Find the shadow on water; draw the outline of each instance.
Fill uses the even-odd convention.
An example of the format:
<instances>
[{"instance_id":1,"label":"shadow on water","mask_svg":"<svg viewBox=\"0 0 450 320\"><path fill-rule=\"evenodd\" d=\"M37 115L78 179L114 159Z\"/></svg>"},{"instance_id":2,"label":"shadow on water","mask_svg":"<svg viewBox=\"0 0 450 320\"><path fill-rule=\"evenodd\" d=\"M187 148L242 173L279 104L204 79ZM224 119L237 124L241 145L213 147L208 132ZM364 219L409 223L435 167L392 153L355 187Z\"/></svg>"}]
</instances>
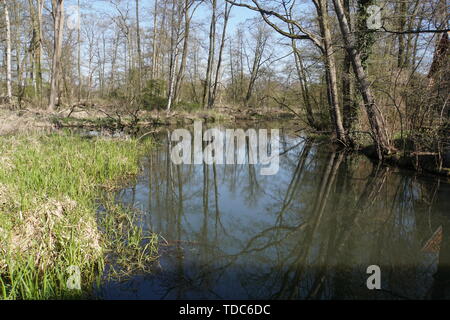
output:
<instances>
[{"instance_id":1,"label":"shadow on water","mask_svg":"<svg viewBox=\"0 0 450 320\"><path fill-rule=\"evenodd\" d=\"M410 172L374 165L363 156L333 151L329 146L293 136L282 130L280 138L280 171L274 176L259 175L258 165L247 164L237 165L174 165L170 159L171 145L168 132L160 134L157 139L163 142L161 147L149 153L143 161L144 171L136 184L118 193L118 200L145 213L142 227L160 234L166 243L161 243L161 265L151 274L136 275L122 282L109 282L101 290L100 297L110 299L393 299L449 298L450 262L450 218L448 211L450 200L450 185L440 177L419 177ZM378 265L381 269L381 290L369 290L366 285L369 265ZM248 154L248 143L243 150L236 150Z\"/></svg>"}]
</instances>

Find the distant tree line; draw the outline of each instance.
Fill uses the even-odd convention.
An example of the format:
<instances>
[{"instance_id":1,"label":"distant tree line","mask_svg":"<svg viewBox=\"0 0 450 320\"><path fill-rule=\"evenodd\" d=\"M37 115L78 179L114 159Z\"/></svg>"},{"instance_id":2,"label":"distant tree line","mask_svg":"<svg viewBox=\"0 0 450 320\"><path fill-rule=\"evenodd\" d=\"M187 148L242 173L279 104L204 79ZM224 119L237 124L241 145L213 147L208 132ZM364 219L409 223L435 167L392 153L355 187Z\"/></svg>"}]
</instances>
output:
<instances>
[{"instance_id":1,"label":"distant tree line","mask_svg":"<svg viewBox=\"0 0 450 320\"><path fill-rule=\"evenodd\" d=\"M449 53L449 9L446 0L309 0L156 0L150 1L126 0L2 0L1 4L3 40L0 47L2 60L1 93L7 103L20 106L29 105L53 111L61 107L100 101L106 103L131 103L147 109L211 109L217 106L244 108L282 108L294 112L305 124L319 131L332 131L336 141L347 147L355 146L362 135L367 135L374 141L379 159L396 151L395 139L416 136L415 142L424 145L440 144L448 131ZM243 11L250 17L244 22L234 22Z\"/></svg>"}]
</instances>

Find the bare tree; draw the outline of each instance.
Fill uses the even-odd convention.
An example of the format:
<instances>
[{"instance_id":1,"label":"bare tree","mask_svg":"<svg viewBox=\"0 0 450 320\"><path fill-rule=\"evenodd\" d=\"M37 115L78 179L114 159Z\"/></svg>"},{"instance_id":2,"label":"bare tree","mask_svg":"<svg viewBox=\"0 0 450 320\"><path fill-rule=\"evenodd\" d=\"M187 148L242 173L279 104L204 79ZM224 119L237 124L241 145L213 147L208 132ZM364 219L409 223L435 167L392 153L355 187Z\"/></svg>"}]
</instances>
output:
<instances>
[{"instance_id":1,"label":"bare tree","mask_svg":"<svg viewBox=\"0 0 450 320\"><path fill-rule=\"evenodd\" d=\"M10 102L12 101L12 87L11 64L11 29L9 13L8 6L5 0L1 2L3 2L4 15L6 28L6 72L7 94L7 101Z\"/></svg>"},{"instance_id":2,"label":"bare tree","mask_svg":"<svg viewBox=\"0 0 450 320\"><path fill-rule=\"evenodd\" d=\"M138 79L139 89L141 89L142 85L141 83L143 74L142 72L143 66L142 56L141 45L140 21L139 6L139 0L135 0L136 20L136 40L137 44L138 64Z\"/></svg>"},{"instance_id":3,"label":"bare tree","mask_svg":"<svg viewBox=\"0 0 450 320\"><path fill-rule=\"evenodd\" d=\"M52 14L54 22L54 46L52 64L52 68L50 90L50 94L48 110L53 111L55 110L56 101L59 91L60 69L62 45L63 38L64 18L64 0L52 0Z\"/></svg>"},{"instance_id":4,"label":"bare tree","mask_svg":"<svg viewBox=\"0 0 450 320\"><path fill-rule=\"evenodd\" d=\"M260 74L261 67L270 59L263 59L263 57L267 48L269 40L269 35L268 31L263 24L259 24L254 35L255 40L253 52L253 56L250 63L250 75L244 101L245 106L249 106L248 105L253 94L255 84ZM247 61L249 58L247 55Z\"/></svg>"},{"instance_id":5,"label":"bare tree","mask_svg":"<svg viewBox=\"0 0 450 320\"><path fill-rule=\"evenodd\" d=\"M166 110L170 110L174 102L175 98L176 83L177 65L179 53L179 44L181 24L182 20L181 17L182 13L180 9L179 4L177 0L172 0L171 25L170 53L169 70L168 98Z\"/></svg>"},{"instance_id":6,"label":"bare tree","mask_svg":"<svg viewBox=\"0 0 450 320\"><path fill-rule=\"evenodd\" d=\"M323 39L323 45L325 61L326 76L328 84L330 105L330 114L335 128L338 141L346 145L348 141L346 133L344 129L340 109L339 102L337 78L336 62L335 58L330 26L330 18L328 14L328 4L327 0L319 0L315 2L317 10L321 32Z\"/></svg>"},{"instance_id":7,"label":"bare tree","mask_svg":"<svg viewBox=\"0 0 450 320\"><path fill-rule=\"evenodd\" d=\"M209 43L208 60L206 72L206 78L204 83L202 100L202 104L203 108L209 107L211 103L209 103L211 96L211 83L213 66L214 62L215 50L216 26L217 2L217 0L212 0L212 14L210 26L209 39Z\"/></svg>"},{"instance_id":8,"label":"bare tree","mask_svg":"<svg viewBox=\"0 0 450 320\"><path fill-rule=\"evenodd\" d=\"M36 96L39 98L39 103L42 103L43 78L42 69L42 63L41 59L42 55L42 14L44 3L44 1L40 0L28 0L30 11L30 15L32 26L32 38L30 42L30 50L32 61L32 66L31 79L34 87Z\"/></svg>"},{"instance_id":9,"label":"bare tree","mask_svg":"<svg viewBox=\"0 0 450 320\"><path fill-rule=\"evenodd\" d=\"M223 27L221 39L218 59L216 71L215 75L215 79L212 86L213 87L210 101L209 102L209 108L213 107L217 96L217 92L220 74L220 70L222 62L222 58L225 44L225 41L228 23L232 7L233 6L226 3L225 5Z\"/></svg>"},{"instance_id":10,"label":"bare tree","mask_svg":"<svg viewBox=\"0 0 450 320\"><path fill-rule=\"evenodd\" d=\"M156 76L156 69L157 49L157 37L158 33L157 29L158 17L158 0L154 1L153 21L153 25L152 46L152 54L151 75L151 80L154 80Z\"/></svg>"},{"instance_id":11,"label":"bare tree","mask_svg":"<svg viewBox=\"0 0 450 320\"><path fill-rule=\"evenodd\" d=\"M297 74L300 84L301 92L304 104L306 111L306 115L308 123L314 128L319 129L319 124L315 121L312 108L311 98L307 82L306 74L300 51L297 47L296 39L291 38L291 42ZM284 3L284 10L286 15L288 19L292 20L292 11L296 2L294 0L289 8ZM295 34L294 26L289 23L287 25L291 34Z\"/></svg>"},{"instance_id":12,"label":"bare tree","mask_svg":"<svg viewBox=\"0 0 450 320\"><path fill-rule=\"evenodd\" d=\"M355 124L357 120L358 112L358 106L355 100L354 93L354 82L352 81L351 64L351 60L349 55L346 51L345 54L343 64L342 82L343 110L343 124L350 142L354 142L352 138L352 133L355 129ZM345 13L349 22L349 27L353 33L353 25L350 13L350 0L344 0ZM363 2L359 2L360 5Z\"/></svg>"},{"instance_id":13,"label":"bare tree","mask_svg":"<svg viewBox=\"0 0 450 320\"><path fill-rule=\"evenodd\" d=\"M82 91L82 84L81 63L81 30L80 21L79 21L82 17L78 16L77 35L77 63L78 83L78 96L77 94L78 99L78 103L80 103L81 99ZM77 5L78 3L78 15L81 15L80 14L80 0L78 0Z\"/></svg>"},{"instance_id":14,"label":"bare tree","mask_svg":"<svg viewBox=\"0 0 450 320\"><path fill-rule=\"evenodd\" d=\"M312 0L318 16L321 36L314 35L311 31L304 28L300 23L272 10L264 9L257 0L252 0L254 6L229 0L225 0L230 3L239 6L248 8L255 11L259 12L264 21L280 34L292 39L307 40L312 41L317 48L322 52L325 64L326 78L328 86L328 94L331 120L333 121L337 140L345 145L347 142L347 137L343 125L339 102L337 79L336 62L334 55L334 51L333 44L331 40L330 19L328 12L328 5L326 0ZM293 25L300 33L293 33L284 30L275 23L270 20L271 16L279 21Z\"/></svg>"},{"instance_id":15,"label":"bare tree","mask_svg":"<svg viewBox=\"0 0 450 320\"><path fill-rule=\"evenodd\" d=\"M174 100L178 101L181 92L181 88L185 73L188 55L189 54L190 36L191 22L193 15L198 7L199 3L194 8L191 13L190 9L194 4L196 0L185 0L183 9L184 13L184 20L183 41L183 45L181 57L181 61L179 69L177 73L175 88L174 96Z\"/></svg>"}]
</instances>

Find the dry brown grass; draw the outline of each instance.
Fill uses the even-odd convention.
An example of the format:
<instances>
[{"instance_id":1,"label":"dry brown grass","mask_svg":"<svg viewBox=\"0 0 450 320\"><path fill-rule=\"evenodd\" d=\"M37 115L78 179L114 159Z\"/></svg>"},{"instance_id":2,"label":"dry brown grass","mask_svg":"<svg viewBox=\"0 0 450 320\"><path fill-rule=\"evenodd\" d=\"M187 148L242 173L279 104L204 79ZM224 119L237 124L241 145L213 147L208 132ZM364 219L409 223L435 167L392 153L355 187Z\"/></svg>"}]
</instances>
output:
<instances>
[{"instance_id":1,"label":"dry brown grass","mask_svg":"<svg viewBox=\"0 0 450 320\"><path fill-rule=\"evenodd\" d=\"M25 256L32 252L35 264L41 271L51 266L60 259L61 252L60 248L68 245L72 240L79 251L84 253L84 259L88 261L97 257L102 253L100 242L100 234L94 219L86 220L82 218L76 222L70 219L70 212L77 210L77 203L69 198L59 201L54 199L50 199L44 204L40 206L34 211L22 213L20 218L21 223L16 224L11 231L8 243L6 244L8 252L15 257L20 256ZM71 233L75 232L78 235L72 239Z\"/></svg>"},{"instance_id":2,"label":"dry brown grass","mask_svg":"<svg viewBox=\"0 0 450 320\"><path fill-rule=\"evenodd\" d=\"M91 284L102 269L104 261L104 249L109 246L97 223L97 200L103 193L101 186L110 184L114 181L137 174L139 170L138 158L150 144L136 144L135 140L124 141L99 138L89 139L76 135L65 133L47 135L39 133L34 135L29 133L4 136L0 137L0 155L7 165L0 165L0 242L0 299L36 299L73 296L65 282L68 276L67 270L68 266L78 266L83 276L86 292L91 288Z\"/></svg>"},{"instance_id":3,"label":"dry brown grass","mask_svg":"<svg viewBox=\"0 0 450 320\"><path fill-rule=\"evenodd\" d=\"M37 205L36 209L28 212L21 212L13 218L15 222L13 227L10 231L0 230L0 264L0 270L7 268L7 256L28 258L26 257L33 256L35 266L41 270L51 267L60 257L62 247L72 244L84 254L86 262L99 257L102 252L100 241L101 237L94 218L89 219L82 217L78 220L74 220L71 216L72 212L78 209L76 202L66 197L62 200L49 199L43 204ZM17 211L19 204L15 201L16 197L14 193L5 186L0 184L0 214L10 214ZM76 237L71 237L75 231Z\"/></svg>"},{"instance_id":4,"label":"dry brown grass","mask_svg":"<svg viewBox=\"0 0 450 320\"><path fill-rule=\"evenodd\" d=\"M41 111L26 110L14 111L9 110L0 108L0 135L5 135L21 133L27 133L40 131L47 130L51 130L53 127L52 123L49 120L49 114Z\"/></svg>"}]
</instances>

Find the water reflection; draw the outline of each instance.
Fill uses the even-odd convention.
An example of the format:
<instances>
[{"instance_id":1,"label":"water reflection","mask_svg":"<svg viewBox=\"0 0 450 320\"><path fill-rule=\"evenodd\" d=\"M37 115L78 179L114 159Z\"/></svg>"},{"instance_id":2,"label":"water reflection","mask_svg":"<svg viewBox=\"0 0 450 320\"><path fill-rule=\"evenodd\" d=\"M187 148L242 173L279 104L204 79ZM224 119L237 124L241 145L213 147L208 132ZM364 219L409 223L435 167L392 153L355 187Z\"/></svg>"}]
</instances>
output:
<instances>
[{"instance_id":1,"label":"water reflection","mask_svg":"<svg viewBox=\"0 0 450 320\"><path fill-rule=\"evenodd\" d=\"M164 146L152 152L142 161L145 169L137 184L120 192L120 201L145 211L143 227L159 233L167 243L161 250L162 255L160 268L150 275L137 275L127 282L106 284L101 293L102 298L190 299L404 299L449 298L448 282L450 278L450 219L446 214L450 200L450 185L441 178L421 177L392 168L374 165L364 157L335 151L329 146L291 135L282 130L280 145L282 149L279 172L274 176L261 176L257 165L174 165L170 160L171 144L166 133L159 136ZM368 276L366 270L369 265L381 266L382 290L367 290L366 283ZM248 154L248 144L244 150L236 150Z\"/></svg>"}]
</instances>

